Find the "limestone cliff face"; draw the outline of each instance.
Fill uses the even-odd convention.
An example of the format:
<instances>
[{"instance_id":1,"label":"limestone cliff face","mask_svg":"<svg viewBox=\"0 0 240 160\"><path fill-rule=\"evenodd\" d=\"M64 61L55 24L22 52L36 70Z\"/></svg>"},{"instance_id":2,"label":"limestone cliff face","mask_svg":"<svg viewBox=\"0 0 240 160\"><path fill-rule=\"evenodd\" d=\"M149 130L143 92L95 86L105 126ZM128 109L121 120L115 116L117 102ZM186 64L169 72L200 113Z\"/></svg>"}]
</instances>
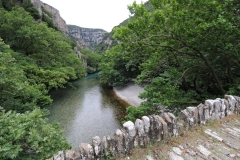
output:
<instances>
[{"instance_id":1,"label":"limestone cliff face","mask_svg":"<svg viewBox=\"0 0 240 160\"><path fill-rule=\"evenodd\" d=\"M39 11L40 15L45 14L43 10L43 8L50 13L51 13L52 17L48 17L52 19L55 26L65 33L68 33L68 28L65 21L60 15L59 11L55 8L45 3L44 3L40 0L31 0L31 1L35 8ZM50 15L45 15L48 16Z\"/></svg>"},{"instance_id":2,"label":"limestone cliff face","mask_svg":"<svg viewBox=\"0 0 240 160\"><path fill-rule=\"evenodd\" d=\"M59 11L53 7L47 4L46 5L44 2L42 6L54 16L52 18L55 25L56 26L65 33L68 33L68 29L67 25L65 21L60 15Z\"/></svg>"},{"instance_id":3,"label":"limestone cliff face","mask_svg":"<svg viewBox=\"0 0 240 160\"><path fill-rule=\"evenodd\" d=\"M82 28L82 27L72 25L68 25L68 30L70 35L77 39L79 41L83 40L85 42L85 46L81 46L84 48L86 48L95 51L98 44L100 44L102 42L104 35L108 32L104 31L106 30L98 29Z\"/></svg>"},{"instance_id":4,"label":"limestone cliff face","mask_svg":"<svg viewBox=\"0 0 240 160\"><path fill-rule=\"evenodd\" d=\"M38 11L41 16L43 16L43 14L52 20L55 26L65 33L64 34L77 43L77 45L85 49L89 49L95 51L97 46L97 45L101 43L105 34L107 32L101 29L96 29L84 28L72 25L67 25L65 21L60 15L59 11L55 8L45 3L44 3L40 0L31 0L31 1L33 5ZM49 14L50 12L50 16Z\"/></svg>"},{"instance_id":5,"label":"limestone cliff face","mask_svg":"<svg viewBox=\"0 0 240 160\"><path fill-rule=\"evenodd\" d=\"M113 34L114 34L112 30L110 33L106 33L103 38L102 40L103 41L99 43L96 49L96 52L101 53L109 49L118 44L119 44L121 43L117 40L112 38Z\"/></svg>"},{"instance_id":6,"label":"limestone cliff face","mask_svg":"<svg viewBox=\"0 0 240 160\"><path fill-rule=\"evenodd\" d=\"M42 10L41 6L43 5L43 2L39 0L31 0L31 2L33 5L38 11L41 16L42 14Z\"/></svg>"}]
</instances>

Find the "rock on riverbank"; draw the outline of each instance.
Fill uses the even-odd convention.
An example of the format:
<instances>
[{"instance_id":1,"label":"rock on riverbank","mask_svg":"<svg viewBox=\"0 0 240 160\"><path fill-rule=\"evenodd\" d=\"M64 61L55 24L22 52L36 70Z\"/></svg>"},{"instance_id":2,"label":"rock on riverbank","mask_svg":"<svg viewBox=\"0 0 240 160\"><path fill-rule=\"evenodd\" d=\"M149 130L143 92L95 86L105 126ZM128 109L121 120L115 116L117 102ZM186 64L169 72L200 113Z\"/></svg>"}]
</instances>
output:
<instances>
[{"instance_id":1,"label":"rock on riverbank","mask_svg":"<svg viewBox=\"0 0 240 160\"><path fill-rule=\"evenodd\" d=\"M141 99L137 96L141 93L144 92L144 88L135 84L133 83L135 82L130 82L125 85L126 86L120 87L114 87L113 89L116 95L120 98L128 103L132 106L137 107L141 104L140 103L144 101L144 100Z\"/></svg>"}]
</instances>

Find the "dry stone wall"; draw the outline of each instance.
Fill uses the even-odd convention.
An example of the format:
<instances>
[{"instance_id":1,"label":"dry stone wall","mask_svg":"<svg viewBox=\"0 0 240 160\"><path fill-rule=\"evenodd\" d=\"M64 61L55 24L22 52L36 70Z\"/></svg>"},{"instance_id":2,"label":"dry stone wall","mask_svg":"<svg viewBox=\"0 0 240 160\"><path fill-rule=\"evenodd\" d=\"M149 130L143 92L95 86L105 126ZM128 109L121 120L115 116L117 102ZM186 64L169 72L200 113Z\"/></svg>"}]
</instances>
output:
<instances>
[{"instance_id":1,"label":"dry stone wall","mask_svg":"<svg viewBox=\"0 0 240 160\"><path fill-rule=\"evenodd\" d=\"M147 146L151 143L155 141L159 141L166 142L169 137L177 136L180 129L188 130L193 128L198 125L204 125L210 120L218 120L223 118L232 114L240 115L240 97L230 95L226 95L223 99L218 98L214 100L206 100L204 104L200 104L196 107L188 107L180 112L179 116L175 117L172 113L164 113L160 115L156 115L144 116L140 119L137 119L134 123L130 121L124 123L122 129L117 129L114 136L105 136L101 139L97 136L92 139L92 144L85 143L81 143L78 150L68 150L64 152L60 151L57 155L49 160L79 160L106 159L109 157L123 156L131 154L132 149L138 146L143 148ZM182 124L178 121L183 121L183 126Z\"/></svg>"}]
</instances>

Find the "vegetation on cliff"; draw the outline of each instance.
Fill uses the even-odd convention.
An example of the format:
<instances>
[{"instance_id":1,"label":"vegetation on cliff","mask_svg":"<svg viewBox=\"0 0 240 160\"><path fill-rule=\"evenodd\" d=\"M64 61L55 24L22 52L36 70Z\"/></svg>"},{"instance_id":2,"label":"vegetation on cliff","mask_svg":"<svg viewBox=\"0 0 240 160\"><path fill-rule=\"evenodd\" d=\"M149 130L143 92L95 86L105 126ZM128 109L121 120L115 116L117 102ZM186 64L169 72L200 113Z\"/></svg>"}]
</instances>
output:
<instances>
[{"instance_id":1,"label":"vegetation on cliff","mask_svg":"<svg viewBox=\"0 0 240 160\"><path fill-rule=\"evenodd\" d=\"M87 73L91 74L92 73L98 72L99 70L99 64L101 60L101 55L90 50L83 49L79 48L80 51L84 54L87 61Z\"/></svg>"},{"instance_id":2,"label":"vegetation on cliff","mask_svg":"<svg viewBox=\"0 0 240 160\"><path fill-rule=\"evenodd\" d=\"M153 114L159 104L171 106L181 105L187 103L191 100L200 101L206 97L214 97L228 93L237 94L240 89L239 83L240 79L239 69L240 65L239 53L240 47L239 41L240 31L240 20L239 16L240 12L240 4L237 0L225 1L218 0L214 1L203 0L201 1L192 0L188 1L184 0L172 0L168 1L150 0L153 10L149 11L142 5L132 4L129 9L134 19L125 26L115 29L114 38L118 39L121 43L118 47L113 48L105 52L104 57L110 57L101 64L101 73L103 82L109 82L113 85L124 84L118 82L126 82L132 78L136 78L140 84L145 81L152 83L146 87L146 92L141 95L141 98L148 100L137 108L130 107L128 110L129 113L128 118L133 119L144 114ZM121 65L118 65L120 61Z\"/></svg>"},{"instance_id":3,"label":"vegetation on cliff","mask_svg":"<svg viewBox=\"0 0 240 160\"><path fill-rule=\"evenodd\" d=\"M69 148L67 141L61 137L62 132L58 129L56 125L51 125L43 118L48 113L39 109L52 101L47 93L52 89L56 89L60 87L64 87L70 80L73 80L84 77L85 71L82 66L82 60L77 57L68 39L60 32L48 27L45 23L37 24L33 17L21 7L12 7L11 10L0 9L0 71L0 130L0 159L45 159L52 156L60 150L64 150Z\"/></svg>"}]
</instances>

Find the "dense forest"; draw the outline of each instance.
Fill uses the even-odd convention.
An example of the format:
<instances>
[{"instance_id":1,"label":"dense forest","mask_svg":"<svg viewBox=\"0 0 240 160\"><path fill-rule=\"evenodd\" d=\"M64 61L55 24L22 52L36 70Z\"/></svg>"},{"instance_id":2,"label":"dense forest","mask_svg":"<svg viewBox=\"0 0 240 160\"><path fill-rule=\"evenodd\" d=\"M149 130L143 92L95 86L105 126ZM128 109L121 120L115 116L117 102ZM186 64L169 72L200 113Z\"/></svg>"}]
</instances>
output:
<instances>
[{"instance_id":1,"label":"dense forest","mask_svg":"<svg viewBox=\"0 0 240 160\"><path fill-rule=\"evenodd\" d=\"M54 26L50 13L43 9L43 14L41 17L38 12L33 6L30 0L21 0L17 6L15 1L0 0L0 159L45 159L51 157L59 151L72 148L62 136L62 132L56 124L49 124L45 116L49 114L48 110L44 109L44 106L53 102L47 92L53 89L62 88L71 83L68 82L78 79L83 78L86 72L92 73L98 70L98 63L100 59L99 55L95 53L78 47L79 51L84 54L84 58L89 59L87 71L83 68L82 59L78 58L73 48L77 45L68 38L58 29Z\"/></svg>"},{"instance_id":2,"label":"dense forest","mask_svg":"<svg viewBox=\"0 0 240 160\"><path fill-rule=\"evenodd\" d=\"M165 1L155 0L149 0L151 7L146 8L144 4L138 5L134 2L129 8L132 19L127 25L114 29L114 39L119 40L121 44L114 47L106 51L102 57L103 62L100 66L101 72L101 81L116 86L122 85L135 78L139 84L147 83L148 84L145 88L146 92L140 95L140 97L147 100L137 108L129 107L127 118L133 120L143 115L154 114L163 105L169 108L176 108L197 103L207 98L215 98L224 94L233 94L238 95L240 90L240 38L240 4L238 0L216 0L212 1L206 0L169 0Z\"/></svg>"}]
</instances>

